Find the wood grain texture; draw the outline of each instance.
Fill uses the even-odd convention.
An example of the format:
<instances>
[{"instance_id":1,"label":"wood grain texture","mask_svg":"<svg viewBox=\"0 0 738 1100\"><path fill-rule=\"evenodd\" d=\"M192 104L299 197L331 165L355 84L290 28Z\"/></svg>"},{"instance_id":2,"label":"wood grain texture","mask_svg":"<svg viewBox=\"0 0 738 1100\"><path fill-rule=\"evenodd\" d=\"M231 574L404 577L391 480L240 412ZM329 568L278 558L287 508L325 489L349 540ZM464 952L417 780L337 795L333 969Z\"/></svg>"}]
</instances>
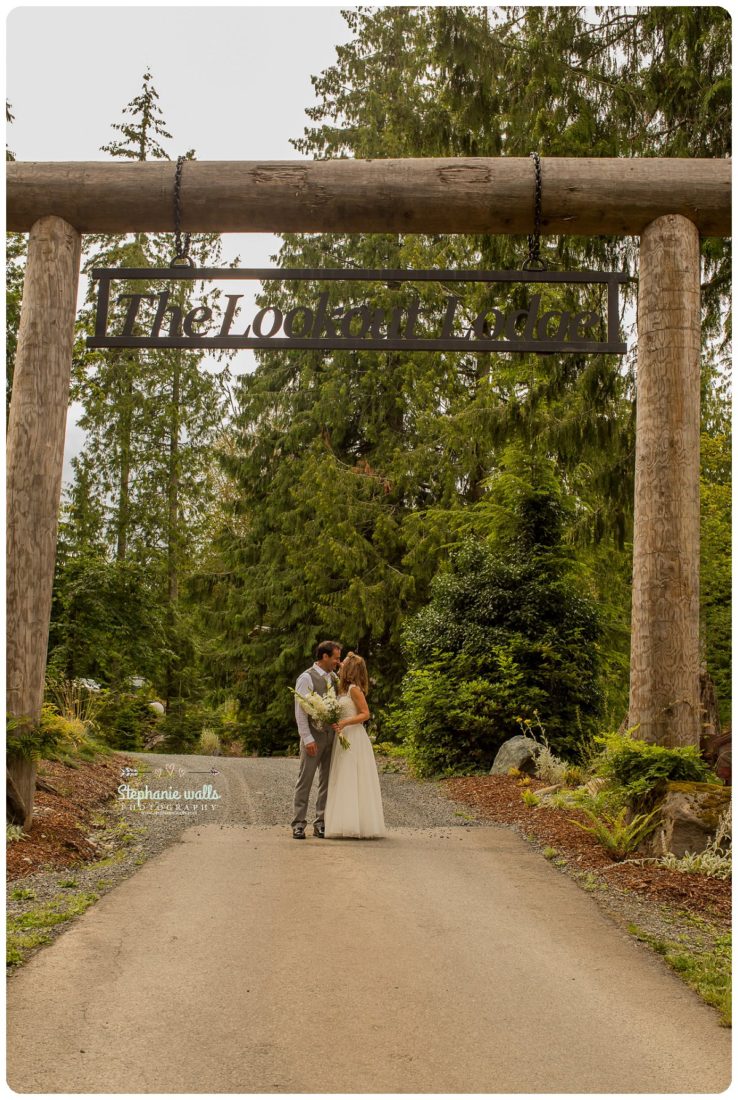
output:
<instances>
[{"instance_id":1,"label":"wood grain texture","mask_svg":"<svg viewBox=\"0 0 738 1100\"><path fill-rule=\"evenodd\" d=\"M7 437L6 557L7 577L7 662L6 705L8 714L38 722L42 707L60 499L81 244L79 232L57 217L46 217L33 224L30 235ZM30 826L36 766L22 757L9 759L11 801L23 803L23 823Z\"/></svg>"},{"instance_id":2,"label":"wood grain texture","mask_svg":"<svg viewBox=\"0 0 738 1100\"><path fill-rule=\"evenodd\" d=\"M186 162L182 179L183 230L197 232L281 232L530 233L533 228L535 170L531 159L502 157L254 162ZM730 160L633 158L544 158L542 162L543 202L542 233L637 235L653 220L670 212L689 218L703 235L730 235L731 165ZM7 164L7 229L26 232L39 217L53 213L83 232L173 231L174 162L155 161L142 163L90 162L15 162Z\"/></svg>"},{"instance_id":3,"label":"wood grain texture","mask_svg":"<svg viewBox=\"0 0 738 1100\"><path fill-rule=\"evenodd\" d=\"M664 216L647 227L641 239L638 320L636 453L629 726L639 723L638 737L650 742L668 745L699 745L700 729L699 638L700 301L699 233L693 223L680 216Z\"/></svg>"}]
</instances>

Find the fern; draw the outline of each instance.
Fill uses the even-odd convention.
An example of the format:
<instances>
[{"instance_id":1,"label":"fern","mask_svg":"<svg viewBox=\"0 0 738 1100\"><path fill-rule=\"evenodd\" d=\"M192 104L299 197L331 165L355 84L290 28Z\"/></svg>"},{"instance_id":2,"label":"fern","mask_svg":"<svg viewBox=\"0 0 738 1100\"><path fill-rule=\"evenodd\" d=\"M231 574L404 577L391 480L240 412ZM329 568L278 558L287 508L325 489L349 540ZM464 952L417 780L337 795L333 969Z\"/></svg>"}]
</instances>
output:
<instances>
[{"instance_id":1,"label":"fern","mask_svg":"<svg viewBox=\"0 0 738 1100\"><path fill-rule=\"evenodd\" d=\"M655 828L658 822L653 819L661 812L658 806L648 815L636 815L630 822L626 822L627 807L623 807L616 815L605 812L599 815L583 806L580 810L592 821L592 825L587 825L573 819L568 820L585 831L595 836L599 843L616 859L623 859L626 855L635 850L646 835Z\"/></svg>"}]
</instances>

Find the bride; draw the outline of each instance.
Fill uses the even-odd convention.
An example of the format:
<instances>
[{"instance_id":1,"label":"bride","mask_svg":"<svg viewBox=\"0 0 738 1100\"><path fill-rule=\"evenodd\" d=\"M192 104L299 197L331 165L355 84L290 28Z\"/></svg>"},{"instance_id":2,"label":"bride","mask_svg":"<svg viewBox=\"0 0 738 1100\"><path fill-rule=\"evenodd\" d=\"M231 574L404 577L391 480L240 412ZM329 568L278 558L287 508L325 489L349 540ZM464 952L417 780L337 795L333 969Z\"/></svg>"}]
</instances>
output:
<instances>
[{"instance_id":1,"label":"bride","mask_svg":"<svg viewBox=\"0 0 738 1100\"><path fill-rule=\"evenodd\" d=\"M363 723L371 715L366 701L369 685L367 669L363 658L350 651L341 665L338 692L342 717L333 727L336 732L331 755L327 800L325 811L325 837L381 837L386 835L379 779L372 745ZM344 749L339 740L340 733L349 741L349 748Z\"/></svg>"}]
</instances>

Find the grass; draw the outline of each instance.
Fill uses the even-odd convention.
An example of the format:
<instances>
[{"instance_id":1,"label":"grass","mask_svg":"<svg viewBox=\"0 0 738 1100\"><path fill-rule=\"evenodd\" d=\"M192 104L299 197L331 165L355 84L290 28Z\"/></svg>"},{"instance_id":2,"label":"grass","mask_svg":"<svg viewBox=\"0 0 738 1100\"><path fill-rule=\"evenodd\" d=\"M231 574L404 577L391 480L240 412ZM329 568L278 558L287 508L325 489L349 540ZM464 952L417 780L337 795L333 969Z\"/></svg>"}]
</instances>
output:
<instances>
[{"instance_id":1,"label":"grass","mask_svg":"<svg viewBox=\"0 0 738 1100\"><path fill-rule=\"evenodd\" d=\"M711 944L700 945L669 940L650 934L632 923L628 928L629 932L640 941L645 943L662 956L668 965L706 1002L719 1010L721 1026L731 1027L731 934L718 935Z\"/></svg>"},{"instance_id":2,"label":"grass","mask_svg":"<svg viewBox=\"0 0 738 1100\"><path fill-rule=\"evenodd\" d=\"M51 941L51 937L46 930L65 922L81 914L98 899L97 893L81 893L75 897L62 896L36 908L19 915L7 917L6 961L9 966L22 963L31 951L36 947Z\"/></svg>"},{"instance_id":3,"label":"grass","mask_svg":"<svg viewBox=\"0 0 738 1100\"><path fill-rule=\"evenodd\" d=\"M36 895L34 891L28 888L20 887L15 887L10 892L10 899L18 901L23 900L30 900L36 897Z\"/></svg>"},{"instance_id":4,"label":"grass","mask_svg":"<svg viewBox=\"0 0 738 1100\"><path fill-rule=\"evenodd\" d=\"M464 811L454 811L454 815L460 817L464 820L469 821L474 821L475 819L474 815L469 814Z\"/></svg>"},{"instance_id":5,"label":"grass","mask_svg":"<svg viewBox=\"0 0 738 1100\"><path fill-rule=\"evenodd\" d=\"M606 892L608 889L608 885L591 872L585 872L579 871L574 873L574 877L578 879L583 889L592 894L597 891Z\"/></svg>"}]
</instances>

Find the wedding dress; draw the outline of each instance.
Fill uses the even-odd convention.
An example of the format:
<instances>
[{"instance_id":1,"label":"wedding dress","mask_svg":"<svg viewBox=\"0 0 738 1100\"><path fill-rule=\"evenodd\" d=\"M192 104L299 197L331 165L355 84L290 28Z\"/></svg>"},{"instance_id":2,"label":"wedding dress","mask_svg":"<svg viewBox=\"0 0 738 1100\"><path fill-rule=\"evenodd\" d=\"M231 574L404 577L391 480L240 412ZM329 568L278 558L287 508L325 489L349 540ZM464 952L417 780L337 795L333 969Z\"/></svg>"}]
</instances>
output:
<instances>
[{"instance_id":1,"label":"wedding dress","mask_svg":"<svg viewBox=\"0 0 738 1100\"><path fill-rule=\"evenodd\" d=\"M325 837L381 837L386 835L379 779L371 741L363 723L344 725L342 732L351 745L347 750L342 747L337 734L334 740L331 756L327 800L325 811ZM360 712L349 694L338 696L342 718L352 717Z\"/></svg>"}]
</instances>

